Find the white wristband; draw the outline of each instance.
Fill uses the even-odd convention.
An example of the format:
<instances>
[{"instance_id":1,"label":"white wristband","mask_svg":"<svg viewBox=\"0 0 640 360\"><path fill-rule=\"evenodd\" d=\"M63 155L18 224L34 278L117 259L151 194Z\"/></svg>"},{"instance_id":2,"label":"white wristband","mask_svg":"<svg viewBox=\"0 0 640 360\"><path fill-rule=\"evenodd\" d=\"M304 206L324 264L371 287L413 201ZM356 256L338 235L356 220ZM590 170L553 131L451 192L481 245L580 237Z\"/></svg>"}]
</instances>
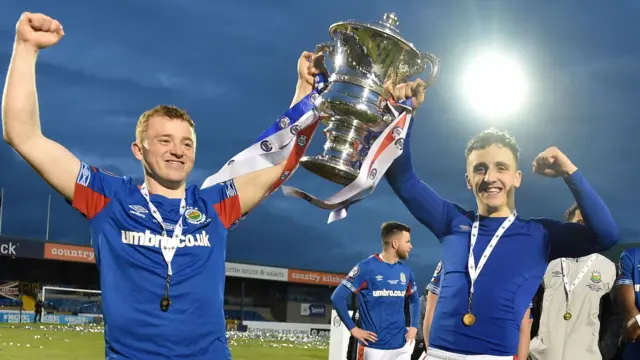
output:
<instances>
[{"instance_id":1,"label":"white wristband","mask_svg":"<svg viewBox=\"0 0 640 360\"><path fill-rule=\"evenodd\" d=\"M640 314L637 314L639 315L635 315L637 316L635 317L636 321L640 327Z\"/></svg>"},{"instance_id":2,"label":"white wristband","mask_svg":"<svg viewBox=\"0 0 640 360\"><path fill-rule=\"evenodd\" d=\"M639 314L635 316L635 318L630 319L627 324L627 328L631 326L634 322L634 319L638 324L640 327L640 314Z\"/></svg>"}]
</instances>

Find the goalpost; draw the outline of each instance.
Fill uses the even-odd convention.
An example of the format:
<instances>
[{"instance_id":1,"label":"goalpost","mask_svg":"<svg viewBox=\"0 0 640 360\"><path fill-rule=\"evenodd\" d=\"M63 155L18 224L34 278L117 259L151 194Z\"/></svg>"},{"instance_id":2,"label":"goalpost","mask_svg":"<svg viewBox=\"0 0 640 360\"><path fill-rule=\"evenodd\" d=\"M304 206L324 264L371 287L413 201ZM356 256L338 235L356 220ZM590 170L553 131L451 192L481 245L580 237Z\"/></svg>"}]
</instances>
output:
<instances>
[{"instance_id":1,"label":"goalpost","mask_svg":"<svg viewBox=\"0 0 640 360\"><path fill-rule=\"evenodd\" d=\"M42 294L41 299L44 304L42 319L42 323L77 324L103 324L102 311L101 291L97 290L80 289L49 286L42 287Z\"/></svg>"}]
</instances>

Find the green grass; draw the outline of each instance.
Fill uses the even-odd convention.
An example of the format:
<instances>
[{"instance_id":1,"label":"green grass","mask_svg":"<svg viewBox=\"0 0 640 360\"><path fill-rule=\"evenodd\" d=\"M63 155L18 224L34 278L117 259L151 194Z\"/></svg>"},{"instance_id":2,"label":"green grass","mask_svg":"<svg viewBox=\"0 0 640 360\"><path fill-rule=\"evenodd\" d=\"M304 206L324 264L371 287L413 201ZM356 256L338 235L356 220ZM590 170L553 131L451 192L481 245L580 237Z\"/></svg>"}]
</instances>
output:
<instances>
[{"instance_id":1,"label":"green grass","mask_svg":"<svg viewBox=\"0 0 640 360\"><path fill-rule=\"evenodd\" d=\"M104 336L101 327L85 326L68 326L50 325L0 324L0 359L23 360L37 359L58 360L85 360L104 359ZM313 339L306 337L286 337L273 334L269 335L264 333L244 334L230 335L229 340L233 360L261 359L270 360L293 359L300 360L326 360L328 356L328 339Z\"/></svg>"}]
</instances>

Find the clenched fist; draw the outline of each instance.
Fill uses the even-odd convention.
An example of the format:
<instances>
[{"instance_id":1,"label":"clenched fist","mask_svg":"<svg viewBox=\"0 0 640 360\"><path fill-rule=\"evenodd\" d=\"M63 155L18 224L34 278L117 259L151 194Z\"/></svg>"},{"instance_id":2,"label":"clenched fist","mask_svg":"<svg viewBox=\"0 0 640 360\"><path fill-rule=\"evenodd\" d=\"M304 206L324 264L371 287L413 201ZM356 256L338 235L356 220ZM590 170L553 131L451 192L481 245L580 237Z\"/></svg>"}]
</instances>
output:
<instances>
[{"instance_id":1,"label":"clenched fist","mask_svg":"<svg viewBox=\"0 0 640 360\"><path fill-rule=\"evenodd\" d=\"M569 159L569 158L556 147L549 147L535 158L533 162L533 172L543 176L552 178L561 177L565 177L570 175L578 169Z\"/></svg>"},{"instance_id":2,"label":"clenched fist","mask_svg":"<svg viewBox=\"0 0 640 360\"><path fill-rule=\"evenodd\" d=\"M63 36L64 32L61 24L56 20L43 14L24 12L20 18L16 26L16 42L30 45L38 49L43 49L56 44Z\"/></svg>"},{"instance_id":3,"label":"clenched fist","mask_svg":"<svg viewBox=\"0 0 640 360\"><path fill-rule=\"evenodd\" d=\"M305 82L309 86L314 87L315 77L316 74L322 73L328 76L328 72L325 66L324 61L324 56L321 54L314 54L308 51L304 51L298 60L298 79Z\"/></svg>"}]
</instances>

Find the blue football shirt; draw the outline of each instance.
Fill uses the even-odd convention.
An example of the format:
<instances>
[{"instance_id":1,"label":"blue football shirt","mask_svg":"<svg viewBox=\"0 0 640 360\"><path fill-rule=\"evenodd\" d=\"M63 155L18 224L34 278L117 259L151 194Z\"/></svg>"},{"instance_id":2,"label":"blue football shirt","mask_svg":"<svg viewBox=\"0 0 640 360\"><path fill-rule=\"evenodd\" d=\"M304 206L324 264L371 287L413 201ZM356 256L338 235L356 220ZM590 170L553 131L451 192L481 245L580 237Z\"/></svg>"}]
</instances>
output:
<instances>
[{"instance_id":1,"label":"blue football shirt","mask_svg":"<svg viewBox=\"0 0 640 360\"><path fill-rule=\"evenodd\" d=\"M225 332L226 328L223 307L227 230L241 215L239 200L233 181L205 188L188 186L185 193L187 209L183 221L183 233L172 262L173 273L170 290L171 306L167 312L161 312L160 303L166 288L167 266L160 249L162 229L149 211L148 205L139 188L129 178L115 176L83 162L76 183L72 206L79 211L89 220L101 285L105 327L106 359L230 359ZM150 199L161 215L171 237L179 218L180 199L171 199L151 193Z\"/></svg>"},{"instance_id":2,"label":"blue football shirt","mask_svg":"<svg viewBox=\"0 0 640 360\"><path fill-rule=\"evenodd\" d=\"M442 261L440 261L437 266L431 279L428 285L427 286L427 290L432 293L439 296L441 279L442 267ZM528 308L528 309L532 309L533 307L533 302L530 302ZM533 320L533 316L530 312L530 314L529 318Z\"/></svg>"},{"instance_id":3,"label":"blue football shirt","mask_svg":"<svg viewBox=\"0 0 640 360\"><path fill-rule=\"evenodd\" d=\"M543 278L547 265L551 260L562 257L574 258L608 250L620 240L620 232L609 210L579 170L563 179L581 210L585 224L577 224L545 218L526 219L518 216L504 233L486 262L475 283L472 310L477 320L473 326L465 326L461 320L467 311L470 287L470 280L467 265L469 256L471 228L478 214L443 198L418 178L413 167L411 157L411 127L406 135L402 154L396 158L385 174L391 188L415 218L432 232L442 245L442 270L439 295L431 328L429 343L434 348L460 354L510 356L517 355L520 325L525 312ZM477 241L473 249L476 265L493 237L506 219L480 216Z\"/></svg>"},{"instance_id":4,"label":"blue football shirt","mask_svg":"<svg viewBox=\"0 0 640 360\"><path fill-rule=\"evenodd\" d=\"M412 271L406 264L401 261L391 264L385 262L377 255L372 255L355 266L341 284L357 294L358 309L360 313L361 329L377 334L377 341L369 343L368 347L376 349L382 349L386 350L402 348L406 343L405 336L407 332L406 320L404 308L406 296L416 294L417 289Z\"/></svg>"},{"instance_id":5,"label":"blue football shirt","mask_svg":"<svg viewBox=\"0 0 640 360\"><path fill-rule=\"evenodd\" d=\"M635 293L635 300L636 306L640 311L640 248L630 248L622 251L618 264L618 275L615 284L616 286L625 285L633 286ZM623 360L640 359L640 343L636 342L634 343L626 343L623 355Z\"/></svg>"}]
</instances>

